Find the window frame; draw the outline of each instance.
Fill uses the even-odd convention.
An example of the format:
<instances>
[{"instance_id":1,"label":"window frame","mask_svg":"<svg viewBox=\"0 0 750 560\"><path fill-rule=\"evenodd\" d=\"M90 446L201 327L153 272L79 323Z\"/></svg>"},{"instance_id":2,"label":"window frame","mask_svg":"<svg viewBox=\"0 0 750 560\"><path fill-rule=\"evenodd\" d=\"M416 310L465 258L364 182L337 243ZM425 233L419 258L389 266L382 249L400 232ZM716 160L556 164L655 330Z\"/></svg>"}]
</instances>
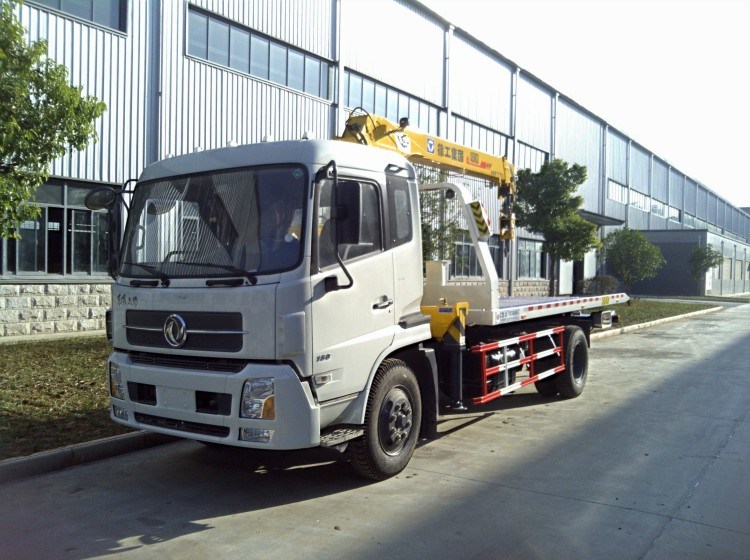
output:
<instances>
[{"instance_id":1,"label":"window frame","mask_svg":"<svg viewBox=\"0 0 750 560\"><path fill-rule=\"evenodd\" d=\"M354 182L372 187L377 199L378 206L379 232L380 247L366 253L344 258L339 250L339 255L344 263L351 263L370 258L384 253L390 249L385 236L385 231L387 220L382 185L373 179L351 176L338 176L338 182ZM326 224L331 220L330 216L325 222L321 224L321 209L326 207L321 205L322 195L322 189L329 185L333 188L333 181L325 180L317 183L315 187L315 197L313 215L313 230L318 229L317 240L314 244L315 252L314 258L313 273L322 272L338 266L337 262L321 264L321 235Z\"/></svg>"},{"instance_id":2,"label":"window frame","mask_svg":"<svg viewBox=\"0 0 750 560\"><path fill-rule=\"evenodd\" d=\"M22 240L10 239L0 239L0 280L8 280L14 278L66 278L79 280L83 278L103 279L108 277L106 269L99 271L95 270L97 262L94 253L100 247L96 229L97 218L93 215L106 215L106 210L96 211L89 210L82 204L70 204L68 188L84 188L92 190L107 185L103 183L90 183L69 179L51 179L43 185L60 188L61 196L60 202L35 202L42 210L40 216L34 222L42 225L34 231L43 230L43 270L20 270L21 246ZM74 226L72 218L75 212L87 212L90 217L88 261L88 272L74 271L72 259L75 258L75 237L82 232L71 231ZM60 272L50 272L50 249L54 240L50 240L50 231L59 233L61 246L59 257ZM53 209L60 215L59 228L50 230L50 213ZM101 232L106 238L107 230ZM8 262L12 256L13 262Z\"/></svg>"},{"instance_id":3,"label":"window frame","mask_svg":"<svg viewBox=\"0 0 750 560\"><path fill-rule=\"evenodd\" d=\"M306 94L330 102L335 102L335 91L329 85L335 82L335 65L332 60L306 51L235 21L187 2L185 22L184 56L206 64L210 64L249 77L292 90L296 93ZM209 58L210 29L212 21L227 27L227 61L213 60ZM249 44L247 52L247 69L244 63L244 58L237 53L232 57L232 38L233 32L249 35ZM196 21L195 15L206 18L206 45L192 42L191 23ZM284 61L283 82L276 79L280 73L280 67L274 66L278 72L272 72L272 51L276 56L275 61L280 62L278 49L284 49ZM260 58L254 58L255 51L260 43L264 44L265 50L262 57L265 61L259 64ZM317 76L310 78L306 77L307 67L317 67ZM243 60L243 65L233 64L233 60ZM297 72L292 72L292 64L298 64ZM311 89L312 84L317 84L317 91Z\"/></svg>"},{"instance_id":4,"label":"window frame","mask_svg":"<svg viewBox=\"0 0 750 560\"><path fill-rule=\"evenodd\" d=\"M117 16L118 22L117 27L113 27L106 23L94 20L94 10L97 0L89 0L91 18L64 10L62 6L62 0L27 0L28 4L43 10L48 11L62 15L108 31L124 35L128 34L128 9L130 0L116 0L119 8Z\"/></svg>"}]
</instances>

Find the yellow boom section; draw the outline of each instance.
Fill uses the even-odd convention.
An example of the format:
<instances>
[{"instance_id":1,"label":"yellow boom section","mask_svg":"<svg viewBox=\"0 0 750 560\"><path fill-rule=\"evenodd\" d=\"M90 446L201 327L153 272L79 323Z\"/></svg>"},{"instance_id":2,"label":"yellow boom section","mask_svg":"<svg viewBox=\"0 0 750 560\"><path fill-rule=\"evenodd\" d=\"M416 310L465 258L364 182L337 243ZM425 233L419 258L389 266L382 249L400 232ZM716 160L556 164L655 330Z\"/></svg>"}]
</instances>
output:
<instances>
[{"instance_id":1,"label":"yellow boom section","mask_svg":"<svg viewBox=\"0 0 750 560\"><path fill-rule=\"evenodd\" d=\"M451 171L491 181L498 187L498 196L505 204L500 216L500 234L502 239L512 239L514 235L514 217L512 213L512 205L516 190L514 166L505 158L483 152L427 134L406 129L409 121L402 119L400 127L383 117L367 114L350 116L346 123L344 131L339 140L358 143L398 152L414 163L422 164L445 171Z\"/></svg>"}]
</instances>

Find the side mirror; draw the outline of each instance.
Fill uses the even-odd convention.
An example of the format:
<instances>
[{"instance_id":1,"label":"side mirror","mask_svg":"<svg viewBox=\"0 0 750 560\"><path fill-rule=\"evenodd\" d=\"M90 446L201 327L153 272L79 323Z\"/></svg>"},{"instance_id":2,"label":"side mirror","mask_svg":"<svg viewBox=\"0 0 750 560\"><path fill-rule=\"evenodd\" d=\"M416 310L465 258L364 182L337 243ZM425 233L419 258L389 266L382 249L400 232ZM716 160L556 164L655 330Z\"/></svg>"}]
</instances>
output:
<instances>
[{"instance_id":1,"label":"side mirror","mask_svg":"<svg viewBox=\"0 0 750 560\"><path fill-rule=\"evenodd\" d=\"M118 193L113 187L105 186L94 189L85 196L84 203L89 210L96 211L106 209L110 209L113 205L118 195Z\"/></svg>"}]
</instances>

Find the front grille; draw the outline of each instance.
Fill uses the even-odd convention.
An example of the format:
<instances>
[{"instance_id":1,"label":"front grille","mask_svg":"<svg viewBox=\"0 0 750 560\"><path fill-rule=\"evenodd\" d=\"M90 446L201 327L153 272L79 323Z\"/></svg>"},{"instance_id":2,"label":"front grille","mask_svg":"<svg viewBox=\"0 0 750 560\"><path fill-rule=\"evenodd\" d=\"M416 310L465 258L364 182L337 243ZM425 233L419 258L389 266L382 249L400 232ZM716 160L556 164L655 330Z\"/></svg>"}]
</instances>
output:
<instances>
[{"instance_id":1,"label":"front grille","mask_svg":"<svg viewBox=\"0 0 750 560\"><path fill-rule=\"evenodd\" d=\"M241 350L243 342L242 327L242 314L234 312L221 313L207 312L186 312L178 312L185 322L188 333L185 342L179 349L184 350L190 350L224 352L237 352ZM127 340L132 345L160 348L171 348L162 331L165 321L174 312L168 311L134 310L128 310L126 314ZM190 331L204 331L198 333Z\"/></svg>"},{"instance_id":2,"label":"front grille","mask_svg":"<svg viewBox=\"0 0 750 560\"><path fill-rule=\"evenodd\" d=\"M246 360L242 360L219 358L212 358L166 355L142 352L130 352L129 357L134 364L181 369L205 371L212 373L239 373L250 363Z\"/></svg>"},{"instance_id":3,"label":"front grille","mask_svg":"<svg viewBox=\"0 0 750 560\"><path fill-rule=\"evenodd\" d=\"M202 435L221 437L227 437L231 430L227 427L179 420L155 416L136 412L134 415L136 421L142 424L174 430Z\"/></svg>"}]
</instances>

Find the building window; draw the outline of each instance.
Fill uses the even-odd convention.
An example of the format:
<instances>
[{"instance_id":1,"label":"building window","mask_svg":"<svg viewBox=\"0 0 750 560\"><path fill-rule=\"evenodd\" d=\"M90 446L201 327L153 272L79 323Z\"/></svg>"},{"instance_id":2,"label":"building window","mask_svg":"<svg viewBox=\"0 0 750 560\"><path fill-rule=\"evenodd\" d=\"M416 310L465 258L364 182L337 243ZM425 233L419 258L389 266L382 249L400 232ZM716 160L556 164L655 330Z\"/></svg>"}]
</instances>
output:
<instances>
[{"instance_id":1,"label":"building window","mask_svg":"<svg viewBox=\"0 0 750 560\"><path fill-rule=\"evenodd\" d=\"M543 243L539 241L525 240L519 238L518 245L519 264L518 273L519 278L536 278L540 279L545 277L543 265L544 261Z\"/></svg>"},{"instance_id":2,"label":"building window","mask_svg":"<svg viewBox=\"0 0 750 560\"><path fill-rule=\"evenodd\" d=\"M721 279L726 280L732 280L732 258L724 258L722 265Z\"/></svg>"},{"instance_id":3,"label":"building window","mask_svg":"<svg viewBox=\"0 0 750 560\"><path fill-rule=\"evenodd\" d=\"M454 135L453 142L467 145L475 149L490 153L504 155L508 154L508 146L507 137L500 133L473 122L454 115L452 116ZM532 155L536 162L546 161L546 153L537 150L537 153ZM534 148L527 147L529 150Z\"/></svg>"},{"instance_id":4,"label":"building window","mask_svg":"<svg viewBox=\"0 0 750 560\"><path fill-rule=\"evenodd\" d=\"M30 0L31 3L54 9L59 11L90 22L113 29L124 32L126 31L127 11L127 0Z\"/></svg>"},{"instance_id":5,"label":"building window","mask_svg":"<svg viewBox=\"0 0 750 560\"><path fill-rule=\"evenodd\" d=\"M104 276L107 270L108 227L106 212L90 212L83 203L86 194L97 185L54 181L40 187L35 194L35 200L40 206L40 215L34 220L28 220L17 225L21 239L0 240L0 276L7 277L13 275L83 275Z\"/></svg>"},{"instance_id":6,"label":"building window","mask_svg":"<svg viewBox=\"0 0 750 560\"><path fill-rule=\"evenodd\" d=\"M188 12L186 51L188 55L244 73L326 99L332 99L330 87L330 75L333 71L333 66L328 62L316 56L306 53L264 36L241 25L202 11L190 6Z\"/></svg>"},{"instance_id":7,"label":"building window","mask_svg":"<svg viewBox=\"0 0 750 560\"><path fill-rule=\"evenodd\" d=\"M736 258L735 263L735 269L734 280L743 280L745 271L745 262Z\"/></svg>"},{"instance_id":8,"label":"building window","mask_svg":"<svg viewBox=\"0 0 750 560\"><path fill-rule=\"evenodd\" d=\"M382 84L359 75L347 70L344 76L344 105L352 109L360 107L369 113L384 117L395 123L402 117L408 117L412 126L416 127L424 132L437 135L438 131L438 109L434 106Z\"/></svg>"},{"instance_id":9,"label":"building window","mask_svg":"<svg viewBox=\"0 0 750 560\"><path fill-rule=\"evenodd\" d=\"M630 205L635 208L641 210L645 212L651 212L651 201L650 197L639 192L632 190L630 198Z\"/></svg>"},{"instance_id":10,"label":"building window","mask_svg":"<svg viewBox=\"0 0 750 560\"><path fill-rule=\"evenodd\" d=\"M608 180L608 188L607 195L609 199L622 204L628 204L628 188L625 186L612 180Z\"/></svg>"},{"instance_id":11,"label":"building window","mask_svg":"<svg viewBox=\"0 0 750 560\"><path fill-rule=\"evenodd\" d=\"M652 199L651 204L651 214L662 217L666 217L667 213L667 205L659 201Z\"/></svg>"},{"instance_id":12,"label":"building window","mask_svg":"<svg viewBox=\"0 0 750 560\"><path fill-rule=\"evenodd\" d=\"M516 156L516 169L529 169L534 173L538 173L544 163L548 161L549 157L548 153L525 144L520 142L516 143L518 148Z\"/></svg>"},{"instance_id":13,"label":"building window","mask_svg":"<svg viewBox=\"0 0 750 560\"><path fill-rule=\"evenodd\" d=\"M469 234L464 232L459 240L455 240L455 249L451 264L451 277L458 278L483 277L483 273L477 259L474 245Z\"/></svg>"},{"instance_id":14,"label":"building window","mask_svg":"<svg viewBox=\"0 0 750 560\"><path fill-rule=\"evenodd\" d=\"M681 212L679 209L669 206L668 209L668 219L671 221L679 223L681 222Z\"/></svg>"}]
</instances>

